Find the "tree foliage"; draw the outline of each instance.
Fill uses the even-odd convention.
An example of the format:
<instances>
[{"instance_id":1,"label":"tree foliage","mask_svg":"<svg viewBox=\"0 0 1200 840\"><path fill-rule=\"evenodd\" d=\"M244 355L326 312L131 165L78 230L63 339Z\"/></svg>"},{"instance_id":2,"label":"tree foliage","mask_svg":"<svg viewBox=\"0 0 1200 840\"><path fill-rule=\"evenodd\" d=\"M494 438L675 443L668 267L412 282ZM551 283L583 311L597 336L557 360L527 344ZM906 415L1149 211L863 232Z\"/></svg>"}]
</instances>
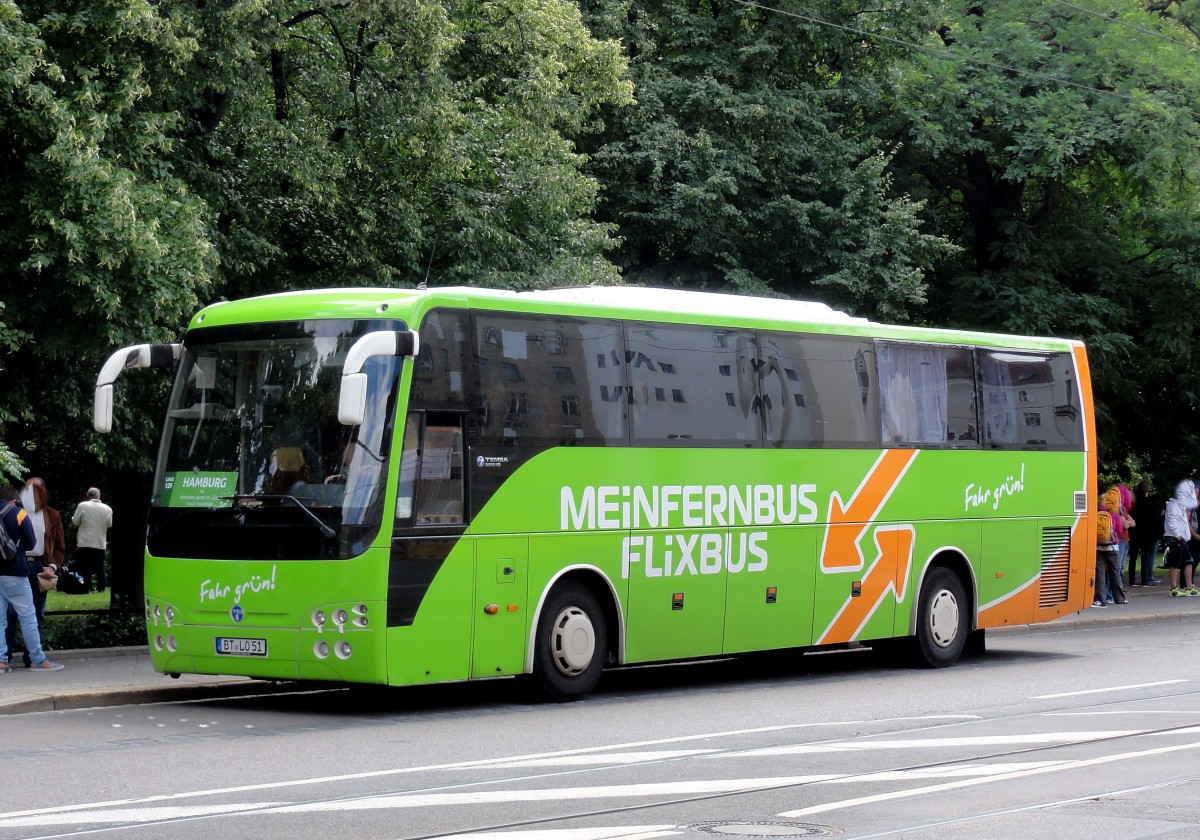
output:
<instances>
[{"instance_id":1,"label":"tree foliage","mask_svg":"<svg viewBox=\"0 0 1200 840\"><path fill-rule=\"evenodd\" d=\"M1166 403L1196 405L1200 392L1192 351L1200 321L1200 218L1196 214L1200 153L1200 91L1194 34L1172 12L1194 13L1172 2L1153 12L1144 3L1124 2L1098 12L1076 3L1015 0L1000 4L948 3L931 10L929 32L891 73L892 89L877 130L896 148L896 185L925 201L935 229L963 247L958 255L935 268L927 317L936 322L1083 338L1089 343L1097 388L1101 438L1106 455L1114 461L1139 450L1168 471L1169 446L1200 456L1191 416L1151 409Z\"/></svg>"},{"instance_id":2,"label":"tree foliage","mask_svg":"<svg viewBox=\"0 0 1200 840\"><path fill-rule=\"evenodd\" d=\"M865 128L861 103L875 101L889 49L868 49L846 32L778 11L730 2L595 0L588 5L593 25L606 37L619 37L626 46L639 103L635 109L608 109L603 128L591 141L591 170L604 183L601 216L618 224L623 243L616 257L627 279L642 282L823 298L892 320L906 316L925 300L924 269L949 250L947 242L922 230L919 204L893 189L889 154ZM816 4L831 19L855 18L855 6L836 1Z\"/></svg>"},{"instance_id":3,"label":"tree foliage","mask_svg":"<svg viewBox=\"0 0 1200 840\"><path fill-rule=\"evenodd\" d=\"M618 273L604 257L612 229L591 216L598 186L569 139L601 104L631 101L619 46L592 38L570 0L388 0L320 5L284 0L104 0L82 4L58 0L0 1L0 65L5 73L0 121L0 301L7 305L1 330L3 404L15 416L2 438L39 470L94 473L96 462L145 471L152 461L155 417L146 407L161 404L161 383L134 376L118 409L117 434L101 440L88 433L91 385L104 354L121 345L172 339L201 301L309 286L432 282L519 286L615 281Z\"/></svg>"}]
</instances>

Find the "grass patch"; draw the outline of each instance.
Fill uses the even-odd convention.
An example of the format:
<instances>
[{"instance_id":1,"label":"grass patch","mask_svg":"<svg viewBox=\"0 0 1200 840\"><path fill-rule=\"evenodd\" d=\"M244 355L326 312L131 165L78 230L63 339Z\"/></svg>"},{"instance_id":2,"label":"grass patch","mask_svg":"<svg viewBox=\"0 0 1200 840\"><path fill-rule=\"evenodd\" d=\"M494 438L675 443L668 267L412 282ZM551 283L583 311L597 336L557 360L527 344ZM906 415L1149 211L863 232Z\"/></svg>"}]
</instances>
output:
<instances>
[{"instance_id":1,"label":"grass patch","mask_svg":"<svg viewBox=\"0 0 1200 840\"><path fill-rule=\"evenodd\" d=\"M103 592L92 592L84 594L65 594L56 590L52 590L47 593L46 612L82 610L92 611L107 610L111 607L111 590L107 589Z\"/></svg>"},{"instance_id":2,"label":"grass patch","mask_svg":"<svg viewBox=\"0 0 1200 840\"><path fill-rule=\"evenodd\" d=\"M54 650L85 649L143 645L147 644L144 612L140 610L135 612L115 611L111 609L111 590L74 595L51 590L47 598L45 622L41 631L43 644ZM79 614L57 615L53 613L65 611L79 612Z\"/></svg>"}]
</instances>

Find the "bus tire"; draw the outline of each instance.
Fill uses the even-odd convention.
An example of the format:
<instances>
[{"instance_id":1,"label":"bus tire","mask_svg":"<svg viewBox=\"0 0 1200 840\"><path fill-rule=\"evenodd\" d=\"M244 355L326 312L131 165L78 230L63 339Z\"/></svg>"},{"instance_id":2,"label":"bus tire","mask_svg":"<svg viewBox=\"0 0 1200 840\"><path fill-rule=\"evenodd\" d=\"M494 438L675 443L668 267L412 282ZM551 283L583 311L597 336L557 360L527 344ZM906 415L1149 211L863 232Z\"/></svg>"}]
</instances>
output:
<instances>
[{"instance_id":1,"label":"bus tire","mask_svg":"<svg viewBox=\"0 0 1200 840\"><path fill-rule=\"evenodd\" d=\"M578 582L566 581L554 587L543 606L534 642L533 673L538 686L547 698L556 702L566 702L581 699L591 692L599 679L607 654L607 630L602 609L592 592Z\"/></svg>"},{"instance_id":2,"label":"bus tire","mask_svg":"<svg viewBox=\"0 0 1200 840\"><path fill-rule=\"evenodd\" d=\"M915 651L918 665L934 668L942 668L954 664L962 653L969 633L968 616L968 603L965 590L959 577L949 570L941 567L932 569L921 589L918 611Z\"/></svg>"}]
</instances>

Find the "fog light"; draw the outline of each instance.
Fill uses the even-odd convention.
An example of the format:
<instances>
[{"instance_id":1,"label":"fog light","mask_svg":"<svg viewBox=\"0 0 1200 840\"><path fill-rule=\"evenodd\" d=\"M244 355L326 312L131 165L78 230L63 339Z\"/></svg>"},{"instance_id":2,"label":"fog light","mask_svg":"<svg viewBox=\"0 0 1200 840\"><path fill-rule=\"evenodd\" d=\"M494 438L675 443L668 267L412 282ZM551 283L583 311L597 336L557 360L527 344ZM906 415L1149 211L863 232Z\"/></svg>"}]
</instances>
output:
<instances>
[{"instance_id":1,"label":"fog light","mask_svg":"<svg viewBox=\"0 0 1200 840\"><path fill-rule=\"evenodd\" d=\"M153 608L153 616L156 621L161 617L161 608L159 604L155 604Z\"/></svg>"},{"instance_id":2,"label":"fog light","mask_svg":"<svg viewBox=\"0 0 1200 840\"><path fill-rule=\"evenodd\" d=\"M177 649L177 640L173 635L169 635L166 639L166 646L168 651L174 653Z\"/></svg>"},{"instance_id":3,"label":"fog light","mask_svg":"<svg viewBox=\"0 0 1200 840\"><path fill-rule=\"evenodd\" d=\"M328 643L322 640L318 640L314 645L313 650L315 656L320 659L324 659L328 657L330 650Z\"/></svg>"},{"instance_id":4,"label":"fog light","mask_svg":"<svg viewBox=\"0 0 1200 840\"><path fill-rule=\"evenodd\" d=\"M368 625L368 621L367 616L361 615L355 618L355 624L361 627L365 627Z\"/></svg>"},{"instance_id":5,"label":"fog light","mask_svg":"<svg viewBox=\"0 0 1200 840\"><path fill-rule=\"evenodd\" d=\"M174 608L170 606L168 606L165 611L165 616L167 621L169 622L174 620L176 614Z\"/></svg>"},{"instance_id":6,"label":"fog light","mask_svg":"<svg viewBox=\"0 0 1200 840\"><path fill-rule=\"evenodd\" d=\"M348 659L352 653L351 645L345 641L340 641L335 644L334 650L337 656L342 659Z\"/></svg>"},{"instance_id":7,"label":"fog light","mask_svg":"<svg viewBox=\"0 0 1200 840\"><path fill-rule=\"evenodd\" d=\"M333 614L333 620L336 625L341 626L347 623L348 619L348 615L346 609L336 609Z\"/></svg>"},{"instance_id":8,"label":"fog light","mask_svg":"<svg viewBox=\"0 0 1200 840\"><path fill-rule=\"evenodd\" d=\"M161 634L156 634L154 638L154 643L156 650L161 651L164 649L164 642L163 638Z\"/></svg>"},{"instance_id":9,"label":"fog light","mask_svg":"<svg viewBox=\"0 0 1200 840\"><path fill-rule=\"evenodd\" d=\"M351 610L357 615L364 615L368 612L368 608L366 604L359 604Z\"/></svg>"},{"instance_id":10,"label":"fog light","mask_svg":"<svg viewBox=\"0 0 1200 840\"><path fill-rule=\"evenodd\" d=\"M326 622L326 614L321 610L315 610L312 614L312 621L315 626L322 627Z\"/></svg>"}]
</instances>

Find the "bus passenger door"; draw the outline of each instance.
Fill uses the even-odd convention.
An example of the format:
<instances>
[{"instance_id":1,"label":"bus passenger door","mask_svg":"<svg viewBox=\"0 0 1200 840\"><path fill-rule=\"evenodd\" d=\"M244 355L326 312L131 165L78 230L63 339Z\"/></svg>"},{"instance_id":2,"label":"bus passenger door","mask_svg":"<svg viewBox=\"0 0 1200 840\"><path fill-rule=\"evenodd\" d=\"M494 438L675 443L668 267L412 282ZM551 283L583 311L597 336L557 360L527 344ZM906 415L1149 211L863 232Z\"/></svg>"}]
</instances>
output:
<instances>
[{"instance_id":1,"label":"bus passenger door","mask_svg":"<svg viewBox=\"0 0 1200 840\"><path fill-rule=\"evenodd\" d=\"M475 597L472 611L474 618L471 676L475 678L523 672L528 615L528 538L523 536L479 537L475 542L476 554Z\"/></svg>"},{"instance_id":2,"label":"bus passenger door","mask_svg":"<svg viewBox=\"0 0 1200 840\"><path fill-rule=\"evenodd\" d=\"M468 677L472 623L466 618L471 608L472 587L475 575L472 541L464 536L466 489L463 443L463 413L411 411L406 418L395 508L395 525L388 574L389 680L395 684L449 681Z\"/></svg>"}]
</instances>

